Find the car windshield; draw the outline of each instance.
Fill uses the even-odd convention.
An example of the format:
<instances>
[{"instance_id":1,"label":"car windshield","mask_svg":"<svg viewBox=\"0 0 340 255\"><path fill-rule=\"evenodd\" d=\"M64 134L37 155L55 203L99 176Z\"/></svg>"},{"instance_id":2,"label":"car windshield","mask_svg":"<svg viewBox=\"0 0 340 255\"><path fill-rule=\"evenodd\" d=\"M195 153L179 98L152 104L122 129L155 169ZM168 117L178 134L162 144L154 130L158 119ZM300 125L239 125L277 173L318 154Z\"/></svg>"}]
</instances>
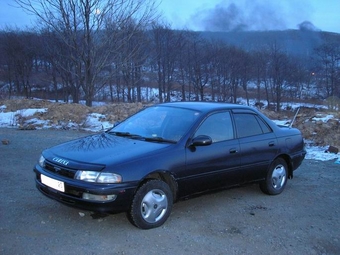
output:
<instances>
[{"instance_id":1,"label":"car windshield","mask_svg":"<svg viewBox=\"0 0 340 255\"><path fill-rule=\"evenodd\" d=\"M137 139L143 139L148 141L165 142L178 142L188 131L200 114L199 112L188 109L179 108L162 106L156 106L147 108L140 112L130 117L110 130L108 132L120 136L124 136Z\"/></svg>"}]
</instances>

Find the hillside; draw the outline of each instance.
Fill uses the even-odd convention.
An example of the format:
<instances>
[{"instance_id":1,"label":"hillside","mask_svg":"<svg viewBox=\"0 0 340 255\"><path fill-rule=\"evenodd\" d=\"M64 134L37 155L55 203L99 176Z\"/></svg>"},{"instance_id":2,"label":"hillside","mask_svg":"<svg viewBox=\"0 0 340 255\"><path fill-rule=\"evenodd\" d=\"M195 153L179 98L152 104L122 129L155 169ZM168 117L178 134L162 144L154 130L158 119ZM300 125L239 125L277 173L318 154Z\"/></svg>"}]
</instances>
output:
<instances>
[{"instance_id":1,"label":"hillside","mask_svg":"<svg viewBox=\"0 0 340 255\"><path fill-rule=\"evenodd\" d=\"M262 49L267 47L275 43L284 51L285 51L289 54L305 57L309 57L313 53L314 49L326 41L331 42L335 41L340 42L340 34L328 32L301 30L284 30L282 31L246 31L224 32L197 32L205 39L216 41L222 41L235 46L240 47L248 51Z\"/></svg>"},{"instance_id":2,"label":"hillside","mask_svg":"<svg viewBox=\"0 0 340 255\"><path fill-rule=\"evenodd\" d=\"M55 103L45 100L38 100L19 99L15 100L0 100L0 123L0 127L11 126L26 130L27 129L31 130L45 128L69 129L90 130L102 130L116 122L124 119L136 112L147 106L140 103L132 103L106 104L93 107L88 107L81 104L75 104ZM332 112L321 109L301 107L293 126L301 130L307 142L317 146L327 146L331 145L340 148L340 112ZM294 117L294 112L288 111L283 111L279 113L265 109L260 110L271 119L279 122L285 124L289 123ZM24 109L43 109L35 112L31 115L24 114ZM10 123L5 124L5 118L2 114L6 114L11 116ZM93 126L91 119L95 118L97 127Z\"/></svg>"}]
</instances>

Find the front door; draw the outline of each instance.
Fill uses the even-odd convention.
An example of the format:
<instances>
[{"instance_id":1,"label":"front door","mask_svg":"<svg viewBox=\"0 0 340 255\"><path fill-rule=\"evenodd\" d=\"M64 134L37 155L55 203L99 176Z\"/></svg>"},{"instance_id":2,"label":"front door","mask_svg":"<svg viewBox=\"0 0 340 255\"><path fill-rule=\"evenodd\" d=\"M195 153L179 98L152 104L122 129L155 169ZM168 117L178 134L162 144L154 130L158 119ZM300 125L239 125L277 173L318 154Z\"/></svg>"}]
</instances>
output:
<instances>
[{"instance_id":1,"label":"front door","mask_svg":"<svg viewBox=\"0 0 340 255\"><path fill-rule=\"evenodd\" d=\"M179 173L179 184L181 193L189 194L195 191L202 191L222 186L231 185L238 183L240 178L235 170L239 166L240 160L238 155L239 149L239 142L234 136L234 129L232 124L230 112L228 111L211 114L204 120L195 133L193 137L204 135L210 136L213 144L205 146L190 146L186 148L186 164L185 175L180 175L183 173Z\"/></svg>"}]
</instances>

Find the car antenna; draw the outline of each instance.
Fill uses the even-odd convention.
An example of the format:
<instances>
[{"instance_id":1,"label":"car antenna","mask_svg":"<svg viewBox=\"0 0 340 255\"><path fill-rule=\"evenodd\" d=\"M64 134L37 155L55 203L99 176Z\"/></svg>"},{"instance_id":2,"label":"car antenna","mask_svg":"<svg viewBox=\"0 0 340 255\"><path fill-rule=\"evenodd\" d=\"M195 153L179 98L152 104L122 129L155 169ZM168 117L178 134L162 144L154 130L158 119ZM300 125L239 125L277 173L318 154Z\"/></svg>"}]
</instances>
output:
<instances>
[{"instance_id":1,"label":"car antenna","mask_svg":"<svg viewBox=\"0 0 340 255\"><path fill-rule=\"evenodd\" d=\"M294 117L289 126L289 128L292 128L293 123L294 123L298 113L300 109L300 105L297 109L296 113L295 113Z\"/></svg>"}]
</instances>

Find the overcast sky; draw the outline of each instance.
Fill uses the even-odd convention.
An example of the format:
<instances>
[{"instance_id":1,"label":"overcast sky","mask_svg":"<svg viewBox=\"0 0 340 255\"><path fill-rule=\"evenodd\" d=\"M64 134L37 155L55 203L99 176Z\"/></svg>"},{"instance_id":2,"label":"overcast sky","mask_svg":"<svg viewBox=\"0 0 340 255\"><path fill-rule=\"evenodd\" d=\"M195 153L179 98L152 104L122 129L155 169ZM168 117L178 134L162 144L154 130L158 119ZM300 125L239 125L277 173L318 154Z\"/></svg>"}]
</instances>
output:
<instances>
[{"instance_id":1,"label":"overcast sky","mask_svg":"<svg viewBox=\"0 0 340 255\"><path fill-rule=\"evenodd\" d=\"M311 29L340 33L340 0L236 0L162 0L159 6L159 11L163 14L165 22L175 29L205 30L212 31L253 30L273 30L296 29L301 28L301 24L309 26L302 26ZM31 26L30 17L21 10L12 6L15 0L0 0L0 29L7 26L23 28L26 26Z\"/></svg>"},{"instance_id":2,"label":"overcast sky","mask_svg":"<svg viewBox=\"0 0 340 255\"><path fill-rule=\"evenodd\" d=\"M242 29L246 30L299 29L298 25L306 21L312 24L319 30L340 33L340 0L233 0L163 0L161 7L167 19L173 28L181 28L186 27L193 30L225 30Z\"/></svg>"}]
</instances>

